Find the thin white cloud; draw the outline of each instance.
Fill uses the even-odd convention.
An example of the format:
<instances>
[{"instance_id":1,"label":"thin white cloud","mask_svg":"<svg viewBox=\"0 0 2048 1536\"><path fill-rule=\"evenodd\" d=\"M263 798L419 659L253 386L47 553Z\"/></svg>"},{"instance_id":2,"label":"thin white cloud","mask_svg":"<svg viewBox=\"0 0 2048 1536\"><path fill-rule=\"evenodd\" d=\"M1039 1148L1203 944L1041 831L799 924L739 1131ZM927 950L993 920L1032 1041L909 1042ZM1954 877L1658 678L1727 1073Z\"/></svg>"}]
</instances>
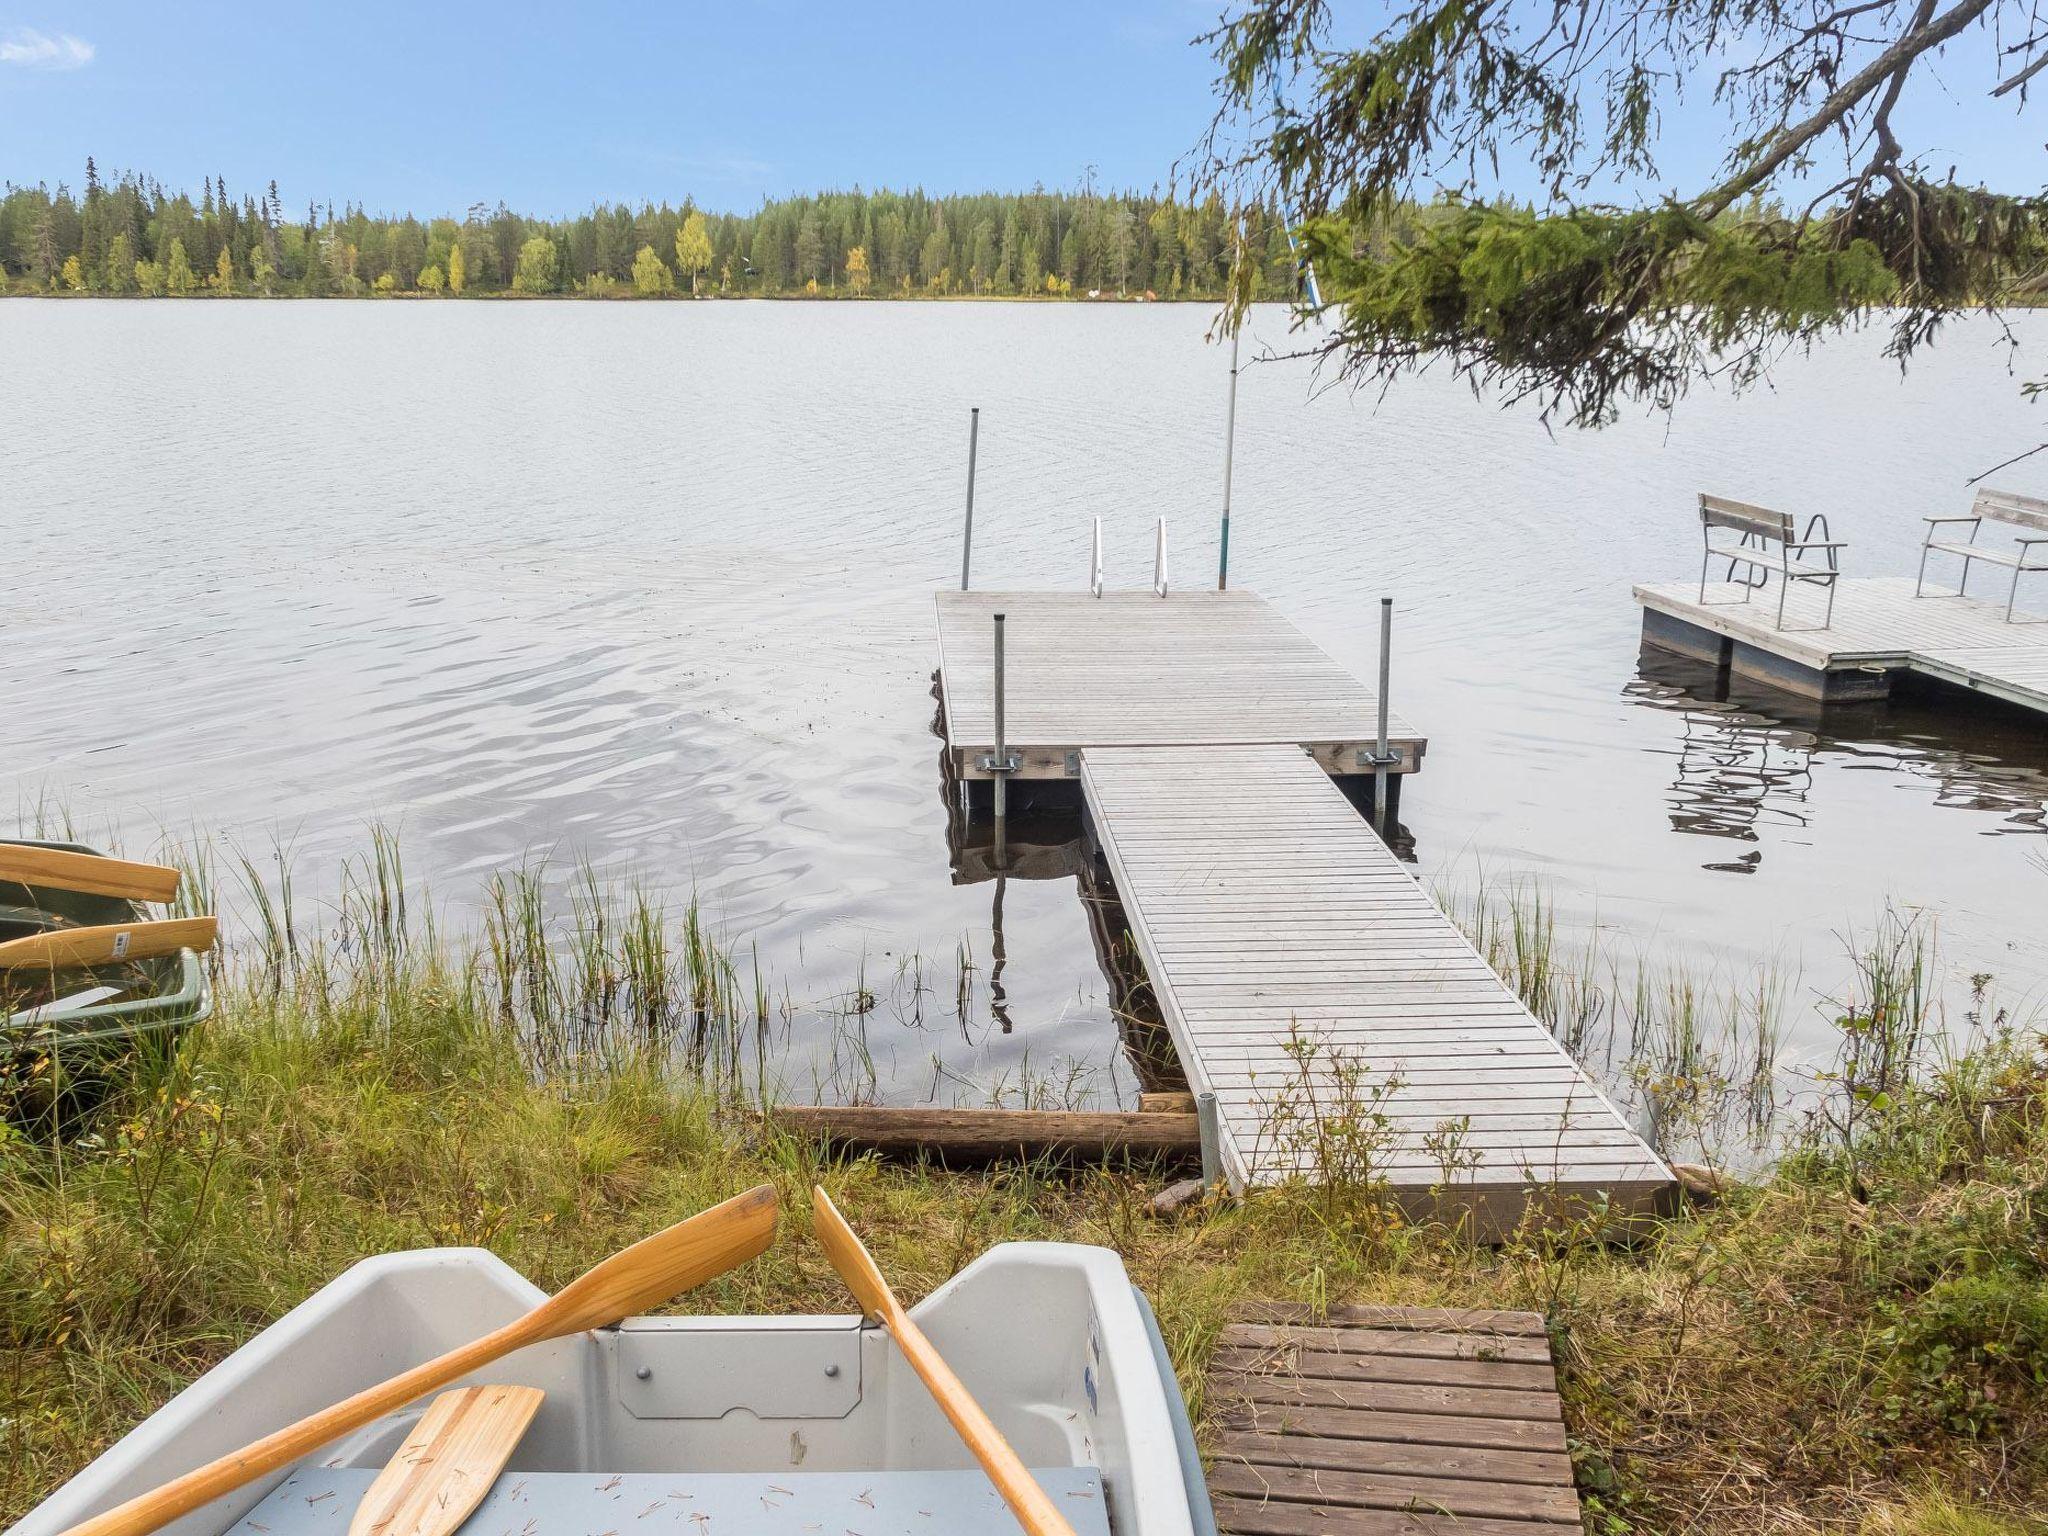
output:
<instances>
[{"instance_id":1,"label":"thin white cloud","mask_svg":"<svg viewBox=\"0 0 2048 1536\"><path fill-rule=\"evenodd\" d=\"M59 71L82 68L93 61L96 51L93 44L72 34L60 33L54 36L32 29L22 28L0 37L0 64Z\"/></svg>"}]
</instances>

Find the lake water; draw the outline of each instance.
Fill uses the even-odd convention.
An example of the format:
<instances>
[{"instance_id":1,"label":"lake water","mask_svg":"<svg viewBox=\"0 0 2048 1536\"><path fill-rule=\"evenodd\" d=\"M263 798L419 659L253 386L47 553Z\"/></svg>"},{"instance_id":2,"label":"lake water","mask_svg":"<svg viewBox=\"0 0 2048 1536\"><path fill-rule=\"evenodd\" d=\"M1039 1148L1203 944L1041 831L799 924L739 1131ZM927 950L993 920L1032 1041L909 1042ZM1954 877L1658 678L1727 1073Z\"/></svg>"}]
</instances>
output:
<instances>
[{"instance_id":1,"label":"lake water","mask_svg":"<svg viewBox=\"0 0 2048 1536\"><path fill-rule=\"evenodd\" d=\"M544 851L700 897L726 938L757 949L804 1030L864 974L886 1000L864 1023L883 1095L969 1100L1073 1067L1097 1097L1129 1092L1075 882L1008 880L1001 905L1003 1016L951 1014L952 972L964 945L986 993L996 888L954 881L932 714L932 590L957 579L967 406L982 407L976 585L1081 587L1093 516L1104 519L1113 586L1149 581L1153 518L1166 515L1177 581L1214 580L1226 364L1200 307L894 304L131 303L0 303L1 786L25 823L47 804L141 852L161 828L296 850L300 889L325 889L373 820L400 827L408 868L459 914L490 872ZM2048 984L2048 727L1927 699L1822 712L1763 691L1722 698L1682 663L1640 663L1631 583L1695 570L1697 490L1830 516L1854 574L1910 572L1924 512L1962 510L1966 478L2043 436L1989 325L1961 324L1903 380L1867 336L1786 361L1769 392L1693 398L1677 416L1551 439L1530 410L1498 411L1441 375L1380 399L1321 389L1301 362L1252 366L1241 385L1231 572L1362 675L1374 668L1378 597L1396 598L1395 702L1432 740L1401 809L1424 878L1445 891L1530 879L1608 950L1740 976L1768 962L1790 977L1792 1053L1825 1048L1813 1003L1843 979L1842 934L1895 903L1938 920L1946 977L1994 973L2003 1002L2034 1009ZM921 954L949 1007L922 1011L895 968ZM2018 324L2037 376L2048 328L2032 314ZM2048 492L2048 458L1994 482ZM1288 343L1278 310L1254 317L1259 339Z\"/></svg>"}]
</instances>

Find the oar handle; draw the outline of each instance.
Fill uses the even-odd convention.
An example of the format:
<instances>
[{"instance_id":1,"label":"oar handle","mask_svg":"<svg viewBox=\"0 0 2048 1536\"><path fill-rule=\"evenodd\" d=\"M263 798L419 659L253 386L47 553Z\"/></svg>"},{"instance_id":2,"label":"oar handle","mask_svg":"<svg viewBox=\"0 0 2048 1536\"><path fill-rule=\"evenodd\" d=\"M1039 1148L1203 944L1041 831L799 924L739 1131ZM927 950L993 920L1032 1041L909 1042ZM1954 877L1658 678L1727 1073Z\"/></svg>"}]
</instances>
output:
<instances>
[{"instance_id":1,"label":"oar handle","mask_svg":"<svg viewBox=\"0 0 2048 1536\"><path fill-rule=\"evenodd\" d=\"M341 1436L371 1422L541 1336L527 1315L502 1329L369 1388L72 1527L64 1536L143 1536L269 1472L290 1465Z\"/></svg>"},{"instance_id":2,"label":"oar handle","mask_svg":"<svg viewBox=\"0 0 2048 1536\"><path fill-rule=\"evenodd\" d=\"M1029 1536L1077 1536L1072 1527L937 1350L900 1305L882 1319L895 1338L900 1349Z\"/></svg>"}]
</instances>

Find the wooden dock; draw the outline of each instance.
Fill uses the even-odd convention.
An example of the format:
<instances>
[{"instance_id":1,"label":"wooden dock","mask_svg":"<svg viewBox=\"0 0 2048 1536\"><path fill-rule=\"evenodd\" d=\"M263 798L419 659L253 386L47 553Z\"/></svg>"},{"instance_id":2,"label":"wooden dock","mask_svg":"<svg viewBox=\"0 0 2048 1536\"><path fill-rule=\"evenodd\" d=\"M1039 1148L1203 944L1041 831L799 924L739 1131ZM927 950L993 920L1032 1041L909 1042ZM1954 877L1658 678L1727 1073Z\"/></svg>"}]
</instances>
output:
<instances>
[{"instance_id":1,"label":"wooden dock","mask_svg":"<svg viewBox=\"0 0 2048 1536\"><path fill-rule=\"evenodd\" d=\"M990 777L981 760L994 753L992 616L1006 614L1006 746L1022 758L1014 779L1077 779L1080 750L1090 746L1284 743L1306 747L1329 773L1369 773L1376 742L1377 701L1373 693L1258 596L1248 592L1188 591L1162 599L1151 593L941 591L936 598L945 733L954 776L966 781ZM1400 752L1397 774L1418 768L1427 743L1398 715L1390 721L1390 749Z\"/></svg>"},{"instance_id":2,"label":"wooden dock","mask_svg":"<svg viewBox=\"0 0 2048 1536\"><path fill-rule=\"evenodd\" d=\"M1259 597L1246 592L1128 593L944 592L938 595L942 712L950 760L962 778L985 777L994 745L992 615L1006 614L1006 746L1023 760L1015 777L1078 778L1095 833L1188 1083L1217 1097L1220 1121L1213 1151L1233 1188L1319 1174L1380 1180L1406 1205L1467 1214L1482 1233L1512 1225L1536 1199L1606 1201L1617 1214L1646 1205L1672 1186L1668 1170L1423 890L1331 778L1370 770L1378 700ZM1425 741L1400 720L1388 730L1404 771L1420 766ZM1345 1166L1318 1163L1315 1144L1346 1144Z\"/></svg>"},{"instance_id":3,"label":"wooden dock","mask_svg":"<svg viewBox=\"0 0 2048 1536\"><path fill-rule=\"evenodd\" d=\"M1671 1174L1401 864L1307 753L1285 745L1193 749L1089 748L1082 752L1083 791L1095 830L1190 1085L1219 1096L1223 1169L1235 1188L1316 1172L1322 1132L1354 1119L1379 1126L1379 1145L1350 1147L1405 1205L1468 1210L1481 1230L1495 1231L1519 1218L1533 1190L1568 1198L1606 1196L1618 1211L1645 1205L1671 1184Z\"/></svg>"},{"instance_id":4,"label":"wooden dock","mask_svg":"<svg viewBox=\"0 0 2048 1536\"><path fill-rule=\"evenodd\" d=\"M1232 1536L1574 1536L1581 1520L1548 1341L1541 1318L1533 1313L1374 1306L1341 1308L1319 1319L1301 1307L1268 1306L1224 1331L1210 1360L1206 1394L1219 1427L1208 1478L1219 1528Z\"/></svg>"},{"instance_id":5,"label":"wooden dock","mask_svg":"<svg viewBox=\"0 0 2048 1536\"><path fill-rule=\"evenodd\" d=\"M1833 702L1886 697L1895 678L1913 672L2029 709L2048 713L2048 622L2022 613L2018 622L2006 622L2003 602L1956 596L1930 585L1919 599L1909 578L1842 579L1830 625L1820 627L1826 594L1800 585L1787 594L1787 628L1777 628L1775 598L1758 597L1744 604L1740 585L1709 584L1704 604L1696 581L1637 586L1633 593L1644 611L1643 641L1801 694Z\"/></svg>"}]
</instances>

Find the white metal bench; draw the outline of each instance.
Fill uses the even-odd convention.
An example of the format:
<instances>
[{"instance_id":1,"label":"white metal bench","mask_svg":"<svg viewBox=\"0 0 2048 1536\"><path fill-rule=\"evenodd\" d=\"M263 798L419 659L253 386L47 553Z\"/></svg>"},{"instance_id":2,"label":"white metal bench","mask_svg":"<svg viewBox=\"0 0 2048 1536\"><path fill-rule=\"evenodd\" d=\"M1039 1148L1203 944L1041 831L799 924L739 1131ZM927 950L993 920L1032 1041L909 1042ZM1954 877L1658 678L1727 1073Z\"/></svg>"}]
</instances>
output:
<instances>
[{"instance_id":1,"label":"white metal bench","mask_svg":"<svg viewBox=\"0 0 2048 1536\"><path fill-rule=\"evenodd\" d=\"M1815 513L1801 535L1792 515L1702 493L1698 498L1703 541L1703 555L1699 602L1706 607L1709 571L1715 560L1727 561L1726 582L1743 586L1745 603L1776 574L1780 583L1776 627L1784 630L1786 594L1795 582L1823 585L1827 594L1827 611L1820 628L1829 628L1839 572L1838 553L1847 544L1831 540L1825 515Z\"/></svg>"},{"instance_id":2,"label":"white metal bench","mask_svg":"<svg viewBox=\"0 0 2048 1536\"><path fill-rule=\"evenodd\" d=\"M2005 619L2012 623L2020 575L2030 572L2048 572L2048 548L2036 548L2048 545L2048 500L1987 488L1976 493L1971 514L1963 516L1928 516L1923 519L1928 525L1922 551L1915 596L1921 596L1928 556L1938 552L1961 557L1964 569L1956 596L1965 595L1972 562L1983 562L2012 569ZM2009 550L1975 542L1985 521L2024 531L2014 534L2015 549ZM1967 540L1944 535L1945 528L1965 524L1971 525Z\"/></svg>"}]
</instances>

